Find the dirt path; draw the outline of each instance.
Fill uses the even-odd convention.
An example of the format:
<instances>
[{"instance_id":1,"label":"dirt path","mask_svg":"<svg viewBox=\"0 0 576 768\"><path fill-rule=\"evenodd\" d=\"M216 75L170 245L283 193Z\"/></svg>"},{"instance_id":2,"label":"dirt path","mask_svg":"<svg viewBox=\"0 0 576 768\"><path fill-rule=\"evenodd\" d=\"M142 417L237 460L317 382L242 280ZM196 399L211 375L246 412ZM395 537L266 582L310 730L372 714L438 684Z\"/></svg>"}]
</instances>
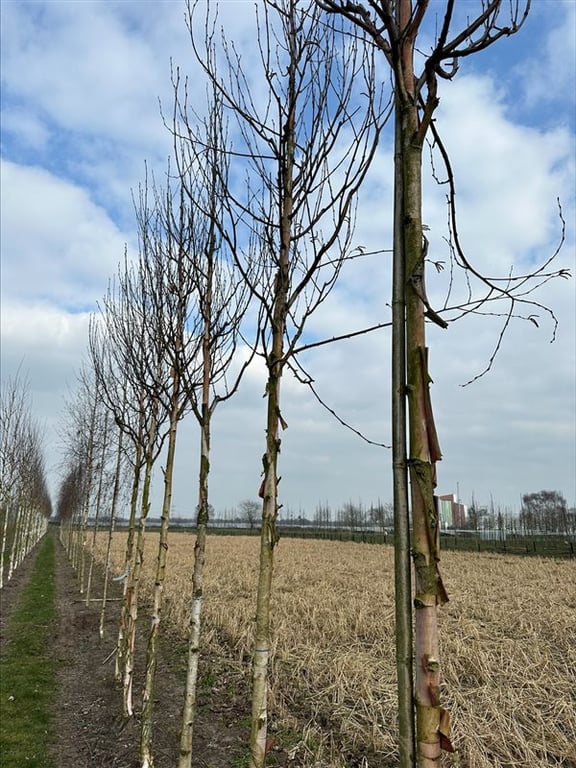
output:
<instances>
[{"instance_id":1,"label":"dirt path","mask_svg":"<svg viewBox=\"0 0 576 768\"><path fill-rule=\"evenodd\" d=\"M147 621L143 622L136 649L135 692L136 716L127 725L122 719L120 711L120 692L114 681L114 652L117 636L120 607L120 586L113 584L109 587L110 602L107 607L104 640L100 639L98 631L100 602L92 602L87 608L79 593L78 580L60 544L57 548L57 577L60 632L54 648L61 662L57 708L58 768L138 768L138 749L140 733L138 717L138 699L145 655ZM198 710L195 732L194 765L203 768L226 768L239 763L245 753L248 734L246 726L248 712L244 701L226 690L210 684L211 675L205 673L208 682L200 680ZM153 729L155 768L173 768L177 763L184 674L183 669L184 648L182 643L170 638L158 660L155 691L155 720ZM93 594L97 596L102 592L101 574L97 573Z\"/></svg>"},{"instance_id":2,"label":"dirt path","mask_svg":"<svg viewBox=\"0 0 576 768\"><path fill-rule=\"evenodd\" d=\"M58 692L55 704L56 746L57 765L61 768L81 768L113 766L129 768L138 764L134 761L135 729L129 726L123 734L120 730L118 698L114 682L113 652L115 644L114 628L118 614L117 601L108 604L104 640L99 638L99 603L93 602L87 607L81 597L76 576L66 557L64 549L58 544L56 552L56 577L58 601L59 631L55 638L53 651L58 661ZM97 579L93 595L101 594L101 579Z\"/></svg>"},{"instance_id":3,"label":"dirt path","mask_svg":"<svg viewBox=\"0 0 576 768\"><path fill-rule=\"evenodd\" d=\"M7 582L7 573L4 574L4 585L0 591L0 646L1 648L6 640L6 632L12 611L22 591L30 579L37 550L36 547L33 552L29 554L25 560L14 573L11 580Z\"/></svg>"}]
</instances>

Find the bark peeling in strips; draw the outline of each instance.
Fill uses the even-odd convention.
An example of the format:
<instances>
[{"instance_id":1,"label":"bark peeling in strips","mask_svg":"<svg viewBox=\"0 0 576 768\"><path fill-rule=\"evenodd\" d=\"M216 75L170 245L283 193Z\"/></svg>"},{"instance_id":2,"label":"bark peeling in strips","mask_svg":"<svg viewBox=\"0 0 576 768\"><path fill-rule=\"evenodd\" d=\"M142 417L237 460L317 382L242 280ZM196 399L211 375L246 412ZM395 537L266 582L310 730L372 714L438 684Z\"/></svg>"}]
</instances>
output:
<instances>
[{"instance_id":1,"label":"bark peeling in strips","mask_svg":"<svg viewBox=\"0 0 576 768\"><path fill-rule=\"evenodd\" d=\"M563 243L544 264L529 274L494 280L483 275L465 256L457 233L454 177L450 159L433 118L438 102L438 81L454 79L461 59L488 48L499 39L519 32L530 11L530 1L482 0L466 3L467 13L462 27L455 30L455 0L370 0L366 3L343 0L316 0L316 4L329 14L339 14L350 20L381 51L392 71L396 97L395 112L396 124L395 223L399 224L398 205L402 210L402 222L394 230L395 281L404 271L407 392L410 446L408 458L413 522L412 542L415 580L415 690L417 725L417 761L420 768L438 766L442 749L453 750L449 736L449 716L439 704L440 671L437 609L447 598L438 567L439 555L439 525L435 494L437 461L441 458L429 393L428 354L425 333L426 318L444 329L449 324L430 307L425 291L425 265L428 245L422 222L422 147L429 131L446 172L448 188L449 228L455 263L465 274L466 299L454 308L453 320L467 314L481 314L486 303L491 302L491 313L503 319L496 346L484 371L469 380L469 384L489 371L511 319L530 321L532 316L513 315L518 304L545 312L556 327L557 320L551 309L528 296L538 285L544 271L547 280L570 275L567 270L547 271ZM431 52L422 55L423 63L419 74L414 67L417 42L425 21L431 21L426 30L434 40ZM401 735L401 767L408 768L414 764L406 747L408 731ZM395 470L402 468L402 445L394 453ZM395 483L395 498L402 498L401 472ZM399 307L401 290L395 282L394 305ZM471 280L480 288L478 297L472 294ZM494 302L504 304L504 310L493 311ZM402 322L401 311L395 311L395 323ZM401 377L399 369L393 378L396 387ZM404 558L398 558L397 564L404 569Z\"/></svg>"}]
</instances>

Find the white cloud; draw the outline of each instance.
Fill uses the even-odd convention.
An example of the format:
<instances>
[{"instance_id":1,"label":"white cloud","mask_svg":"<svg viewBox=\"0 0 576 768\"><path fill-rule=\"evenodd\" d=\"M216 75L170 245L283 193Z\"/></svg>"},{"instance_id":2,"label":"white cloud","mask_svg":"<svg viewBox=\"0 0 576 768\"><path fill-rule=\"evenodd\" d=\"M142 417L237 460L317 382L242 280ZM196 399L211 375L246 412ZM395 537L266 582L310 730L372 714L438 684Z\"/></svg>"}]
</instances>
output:
<instances>
[{"instance_id":1,"label":"white cloud","mask_svg":"<svg viewBox=\"0 0 576 768\"><path fill-rule=\"evenodd\" d=\"M165 76L168 56L159 62L152 49L138 36L132 33L107 4L93 3L74 4L57 2L37 5L10 3L3 11L4 41L3 76L10 86L8 91L17 86L18 98L28 100L39 107L53 124L69 130L86 132L92 135L121 137L141 144L154 140L158 133L156 100L166 88Z\"/></svg>"},{"instance_id":2,"label":"white cloud","mask_svg":"<svg viewBox=\"0 0 576 768\"><path fill-rule=\"evenodd\" d=\"M512 263L519 265L521 269L546 255L546 249L560 230L557 212L557 197L562 198L569 212L574 204L573 195L574 160L569 132L562 128L547 131L515 124L511 119L502 96L491 79L474 76L464 76L445 87L438 113L438 125L451 157L455 175L460 231L464 246L472 260L493 272L496 268L505 273Z\"/></svg>"},{"instance_id":3,"label":"white cloud","mask_svg":"<svg viewBox=\"0 0 576 768\"><path fill-rule=\"evenodd\" d=\"M5 136L6 132L17 135L22 143L34 149L43 149L47 146L50 133L47 127L40 117L29 110L19 107L12 107L8 106L2 110L2 129Z\"/></svg>"},{"instance_id":4,"label":"white cloud","mask_svg":"<svg viewBox=\"0 0 576 768\"><path fill-rule=\"evenodd\" d=\"M2 329L3 342L13 355L19 349L26 349L35 355L47 350L55 350L62 354L72 354L75 358L81 345L85 345L88 313L79 313L69 314L53 306L36 303L14 303L9 300L2 303L3 316Z\"/></svg>"},{"instance_id":5,"label":"white cloud","mask_svg":"<svg viewBox=\"0 0 576 768\"><path fill-rule=\"evenodd\" d=\"M1 372L3 381L20 369L30 384L34 414L44 434L44 444L53 499L57 491L58 475L58 465L61 459L61 429L65 404L76 388L76 378L86 351L89 314L85 313L69 313L53 305L31 301L21 301L2 298L0 329L0 345L2 356Z\"/></svg>"},{"instance_id":6,"label":"white cloud","mask_svg":"<svg viewBox=\"0 0 576 768\"><path fill-rule=\"evenodd\" d=\"M533 11L527 23L534 29L537 36L534 55L514 68L513 72L529 106L541 109L555 102L561 111L558 116L564 121L564 111L572 102L572 120L574 116L573 106L576 65L576 4L571 0L550 0L533 4ZM543 23L542 14L546 14L552 26L547 36L538 35L536 25Z\"/></svg>"},{"instance_id":7,"label":"white cloud","mask_svg":"<svg viewBox=\"0 0 576 768\"><path fill-rule=\"evenodd\" d=\"M86 189L80 188L40 168L21 166L8 161L1 161L2 202L2 290L5 295L33 300L40 299L78 307L92 304L104 294L107 282L123 255L125 239L103 210L92 202Z\"/></svg>"}]
</instances>

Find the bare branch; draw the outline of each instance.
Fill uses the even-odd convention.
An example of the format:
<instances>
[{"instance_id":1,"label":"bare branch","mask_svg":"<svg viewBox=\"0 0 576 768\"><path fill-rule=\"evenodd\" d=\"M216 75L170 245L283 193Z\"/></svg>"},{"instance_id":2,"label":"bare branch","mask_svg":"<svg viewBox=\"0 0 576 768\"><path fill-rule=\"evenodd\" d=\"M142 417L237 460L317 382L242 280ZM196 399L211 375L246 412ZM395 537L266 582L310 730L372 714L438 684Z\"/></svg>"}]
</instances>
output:
<instances>
[{"instance_id":1,"label":"bare branch","mask_svg":"<svg viewBox=\"0 0 576 768\"><path fill-rule=\"evenodd\" d=\"M313 380L306 372L299 362L292 358L287 364L295 376L300 382L308 387L317 401L324 409L328 411L331 415L339 424L355 434L365 442L370 445L387 449L391 449L391 446L371 439L367 437L359 430L346 421L332 408L324 401L314 386Z\"/></svg>"}]
</instances>

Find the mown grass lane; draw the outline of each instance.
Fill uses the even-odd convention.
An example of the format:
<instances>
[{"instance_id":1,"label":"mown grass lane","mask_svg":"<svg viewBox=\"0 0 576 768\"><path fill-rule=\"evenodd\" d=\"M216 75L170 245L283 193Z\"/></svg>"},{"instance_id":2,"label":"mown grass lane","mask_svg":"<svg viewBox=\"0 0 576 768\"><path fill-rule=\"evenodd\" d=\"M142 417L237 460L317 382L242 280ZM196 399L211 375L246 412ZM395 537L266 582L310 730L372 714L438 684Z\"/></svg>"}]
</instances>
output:
<instances>
[{"instance_id":1,"label":"mown grass lane","mask_svg":"<svg viewBox=\"0 0 576 768\"><path fill-rule=\"evenodd\" d=\"M51 709L55 688L55 662L50 652L50 642L56 630L57 615L55 573L55 543L53 535L47 535L39 545L30 580L18 600L8 625L6 640L0 659L0 765L12 768L53 768L54 764L49 751L51 735Z\"/></svg>"}]
</instances>

